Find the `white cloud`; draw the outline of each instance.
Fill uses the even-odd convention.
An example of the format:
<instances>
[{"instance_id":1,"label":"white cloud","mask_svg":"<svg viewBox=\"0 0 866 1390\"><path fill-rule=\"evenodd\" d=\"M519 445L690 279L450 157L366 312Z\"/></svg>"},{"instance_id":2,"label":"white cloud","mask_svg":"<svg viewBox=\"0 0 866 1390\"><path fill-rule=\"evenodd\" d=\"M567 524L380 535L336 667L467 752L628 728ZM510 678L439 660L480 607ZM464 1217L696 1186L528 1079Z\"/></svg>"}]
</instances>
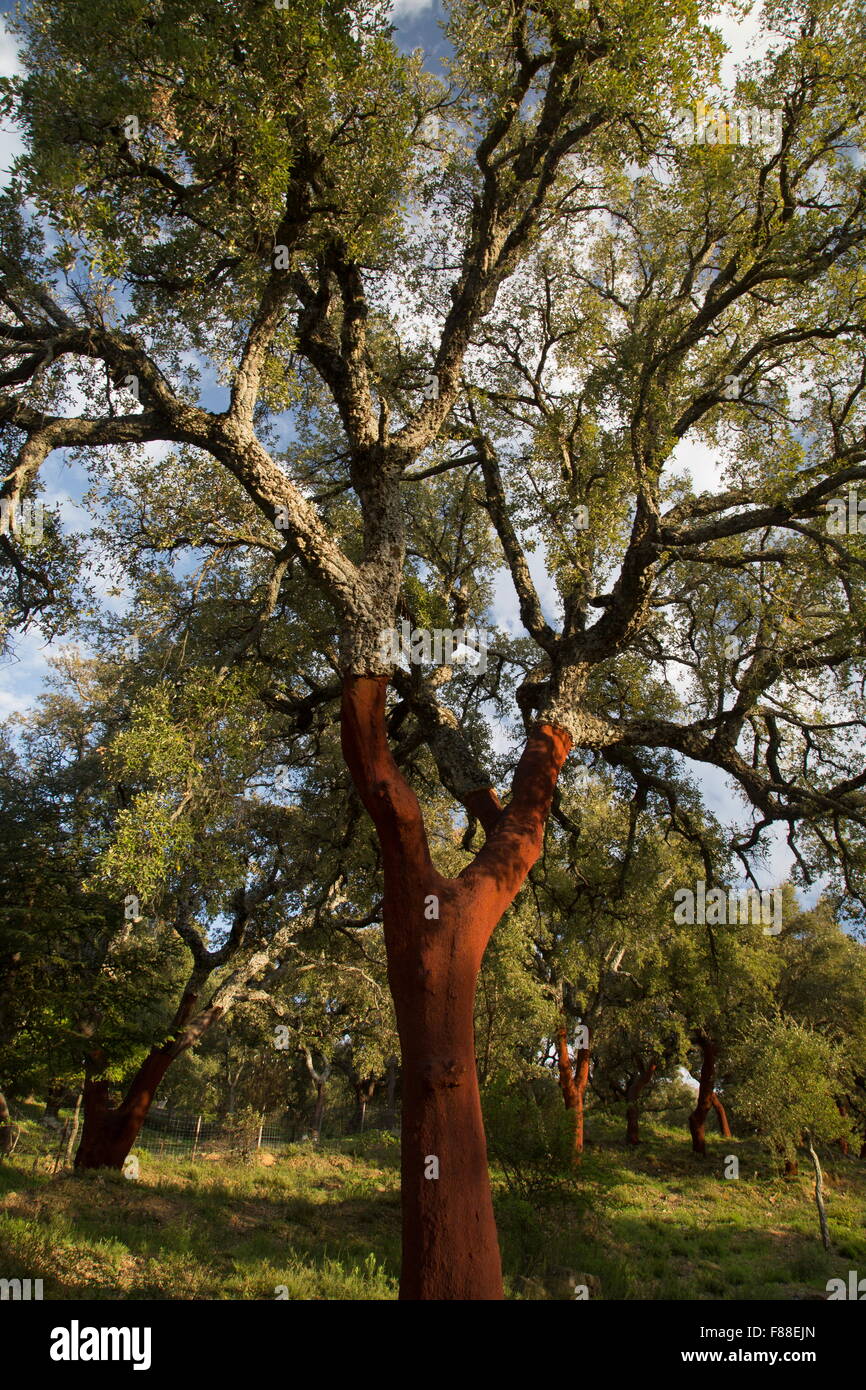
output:
<instances>
[{"instance_id":1,"label":"white cloud","mask_svg":"<svg viewBox=\"0 0 866 1390\"><path fill-rule=\"evenodd\" d=\"M7 176L12 162L23 150L22 142L13 127L0 127L0 187L5 186ZM7 77L19 74L22 70L18 60L16 39L8 32L1 16L0 19L0 76Z\"/></svg>"},{"instance_id":2,"label":"white cloud","mask_svg":"<svg viewBox=\"0 0 866 1390\"><path fill-rule=\"evenodd\" d=\"M391 10L391 19L414 18L427 11L435 8L436 0L395 0Z\"/></svg>"}]
</instances>

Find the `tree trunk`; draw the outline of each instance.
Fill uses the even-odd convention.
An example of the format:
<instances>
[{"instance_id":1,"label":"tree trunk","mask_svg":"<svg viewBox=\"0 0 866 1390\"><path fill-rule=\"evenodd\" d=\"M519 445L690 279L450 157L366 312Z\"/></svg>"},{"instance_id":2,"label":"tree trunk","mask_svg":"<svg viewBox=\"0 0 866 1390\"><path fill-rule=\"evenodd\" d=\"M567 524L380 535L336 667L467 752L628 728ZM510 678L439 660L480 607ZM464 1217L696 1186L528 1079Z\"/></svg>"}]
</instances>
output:
<instances>
[{"instance_id":1,"label":"tree trunk","mask_svg":"<svg viewBox=\"0 0 866 1390\"><path fill-rule=\"evenodd\" d=\"M837 1142L839 1148L843 1155L847 1156L850 1151L850 1147L848 1139L844 1137L840 1137ZM837 1101L837 1109L839 1114L843 1119L848 1117L848 1107L846 1103Z\"/></svg>"},{"instance_id":2,"label":"tree trunk","mask_svg":"<svg viewBox=\"0 0 866 1390\"><path fill-rule=\"evenodd\" d=\"M11 1117L4 1094L0 1091L0 1156L6 1156L12 1152L13 1144L13 1127Z\"/></svg>"},{"instance_id":3,"label":"tree trunk","mask_svg":"<svg viewBox=\"0 0 866 1390\"><path fill-rule=\"evenodd\" d=\"M326 1101L326 1086L332 1070L330 1062L325 1060L320 1071L316 1070L310 1049L306 1045L303 1049L308 1072L315 1088L316 1099L314 1111L310 1129L310 1137L313 1143L319 1143Z\"/></svg>"},{"instance_id":4,"label":"tree trunk","mask_svg":"<svg viewBox=\"0 0 866 1390\"><path fill-rule=\"evenodd\" d=\"M819 1217L819 1221L823 1247L828 1252L831 1247L830 1238L823 1193L823 1175L818 1157L810 1133L806 1131L804 1137L807 1143L809 1155L812 1162L815 1174L815 1183L814 1194Z\"/></svg>"},{"instance_id":5,"label":"tree trunk","mask_svg":"<svg viewBox=\"0 0 866 1390\"><path fill-rule=\"evenodd\" d=\"M558 1067L560 1086L565 1107L573 1115L574 1131L574 1155L575 1161L584 1150L584 1116L585 1094L589 1075L590 1055L590 1047L577 1049L573 1065L570 1056L566 1028L564 1024L557 1030Z\"/></svg>"},{"instance_id":6,"label":"tree trunk","mask_svg":"<svg viewBox=\"0 0 866 1390\"><path fill-rule=\"evenodd\" d=\"M494 1300L503 1298L500 1258L493 1211L475 1057L473 1011L477 977L489 937L539 855L556 779L571 743L566 734L548 725L534 726L515 774L511 801L504 811L491 787L468 792L463 804L485 826L486 844L455 880L442 877L433 866L418 800L392 759L385 732L386 677L346 676L343 689L342 736L344 756L360 796L376 827L385 870L383 916L389 982L394 1002L402 1056L402 1195L403 1251L400 1298L406 1300Z\"/></svg>"},{"instance_id":7,"label":"tree trunk","mask_svg":"<svg viewBox=\"0 0 866 1390\"><path fill-rule=\"evenodd\" d=\"M725 1108L714 1089L710 1098L712 1107L716 1114L718 1121L721 1135L726 1138L731 1138L732 1134Z\"/></svg>"},{"instance_id":8,"label":"tree trunk","mask_svg":"<svg viewBox=\"0 0 866 1390\"><path fill-rule=\"evenodd\" d=\"M325 1112L327 1077L322 1077L316 1081L316 1101L311 1126L311 1138L313 1142L318 1143L320 1139L321 1129Z\"/></svg>"},{"instance_id":9,"label":"tree trunk","mask_svg":"<svg viewBox=\"0 0 866 1390\"><path fill-rule=\"evenodd\" d=\"M396 1122L396 1092L399 1068L399 1060L395 1055L388 1059L386 1074L386 1101L385 1118L387 1125L393 1127Z\"/></svg>"},{"instance_id":10,"label":"tree trunk","mask_svg":"<svg viewBox=\"0 0 866 1390\"><path fill-rule=\"evenodd\" d=\"M377 1086L376 1078L369 1077L352 1082L355 1095L355 1114L353 1123L354 1131L359 1134L364 1131L365 1125L366 1109L369 1101L373 1099Z\"/></svg>"},{"instance_id":11,"label":"tree trunk","mask_svg":"<svg viewBox=\"0 0 866 1390\"><path fill-rule=\"evenodd\" d=\"M83 1093L80 1089L76 1097L74 1112L67 1141L64 1159L65 1163L69 1165L76 1143L80 1121L80 1114L83 1097Z\"/></svg>"},{"instance_id":12,"label":"tree trunk","mask_svg":"<svg viewBox=\"0 0 866 1390\"><path fill-rule=\"evenodd\" d=\"M785 1159L784 1168L784 1173L786 1177L794 1177L798 1176L798 1165L797 1160Z\"/></svg>"},{"instance_id":13,"label":"tree trunk","mask_svg":"<svg viewBox=\"0 0 866 1390\"><path fill-rule=\"evenodd\" d=\"M702 1057L698 1096L695 1108L689 1117L689 1126L691 1134L693 1152L705 1157L706 1151L705 1123L711 1108L716 1108L724 1114L724 1110L715 1095L714 1086L716 1066L719 1048L717 1044L703 1034L697 1034L694 1039L701 1049ZM726 1115L723 1123L720 1115L720 1123L724 1137L730 1137Z\"/></svg>"},{"instance_id":14,"label":"tree trunk","mask_svg":"<svg viewBox=\"0 0 866 1390\"><path fill-rule=\"evenodd\" d=\"M152 1049L132 1079L121 1103L115 1107L110 1100L111 1084L99 1075L108 1061L99 1050L87 1059L83 1092L84 1123L74 1166L82 1169L107 1168L120 1169L134 1144L154 1098L158 1086L172 1062L220 1016L221 1010L215 1009L202 1016L193 1027L163 1045ZM172 1034L180 1032L193 1016L197 996L186 990L172 1024Z\"/></svg>"},{"instance_id":15,"label":"tree trunk","mask_svg":"<svg viewBox=\"0 0 866 1390\"><path fill-rule=\"evenodd\" d=\"M66 1087L56 1082L50 1082L40 1123L52 1122L58 1129L61 1125L59 1110L66 1096Z\"/></svg>"},{"instance_id":16,"label":"tree trunk","mask_svg":"<svg viewBox=\"0 0 866 1390\"><path fill-rule=\"evenodd\" d=\"M124 1099L118 1107L110 1103L110 1082L97 1076L86 1075L83 1096L84 1121L81 1140L75 1159L75 1168L87 1169L102 1168L121 1169L137 1138L159 1084L174 1058L170 1048L152 1050L132 1079Z\"/></svg>"},{"instance_id":17,"label":"tree trunk","mask_svg":"<svg viewBox=\"0 0 866 1390\"><path fill-rule=\"evenodd\" d=\"M652 1080L657 1064L653 1062L639 1072L631 1081L626 1092L627 1106L626 1119L627 1123L626 1136L626 1142L630 1145L636 1145L640 1142L639 1129L639 1097Z\"/></svg>"}]
</instances>

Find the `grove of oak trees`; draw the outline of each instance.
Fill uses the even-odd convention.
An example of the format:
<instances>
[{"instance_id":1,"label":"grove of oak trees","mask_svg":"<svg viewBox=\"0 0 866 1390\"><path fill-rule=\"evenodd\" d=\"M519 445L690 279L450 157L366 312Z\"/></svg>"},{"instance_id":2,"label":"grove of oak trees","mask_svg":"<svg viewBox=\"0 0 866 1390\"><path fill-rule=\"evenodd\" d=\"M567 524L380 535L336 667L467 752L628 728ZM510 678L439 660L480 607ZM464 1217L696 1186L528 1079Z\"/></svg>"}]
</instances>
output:
<instances>
[{"instance_id":1,"label":"grove of oak trees","mask_svg":"<svg viewBox=\"0 0 866 1390\"><path fill-rule=\"evenodd\" d=\"M866 476L864 310L866 35L852 3L770 0L763 10L776 41L723 99L779 118L768 141L683 140L680 113L713 92L722 48L703 0L457 0L448 11L449 66L441 76L396 46L384 5L224 0L30 0L19 22L25 77L3 82L3 109L18 122L27 146L0 207L0 419L5 503L3 605L9 626L68 632L108 559L125 568L142 631L196 558L210 603L187 605L178 643L198 651L202 674L180 668L146 714L173 764L174 806L152 795L128 811L156 890L158 863L195 966L163 1048L174 1049L217 998L199 997L215 961L204 922L233 908L228 940L237 942L282 880L285 834L248 825L245 867L219 873L227 893L213 902L187 808L208 803L201 768L240 770L234 687L254 746L267 733L273 764L302 780L338 704L345 771L376 831L378 860L339 890L352 918L381 872L381 919L401 1056L404 1299L497 1299L503 1294L477 1078L473 1022L477 978L490 937L540 859L549 822L568 833L576 767L592 761L698 851L708 885L722 872L692 786L697 767L723 773L751 810L724 850L749 874L780 827L802 883L828 874L855 917L863 895L863 547L855 492ZM395 628L486 629L497 569L509 572L524 634L496 631L486 669L394 662L380 635ZM88 547L49 516L37 547L16 520L58 449L88 467L96 518L90 570L76 577ZM442 796L466 815L465 864L448 875L411 779L421 749ZM93 1163L121 1158L96 1059L87 1096ZM697 494L682 468L690 447L709 459L714 487ZM697 1110L712 1102L713 1016L694 1032L708 1070ZM200 737L173 742L165 727L185 698ZM176 859L172 826L191 827ZM829 526L845 498L848 529ZM211 707L224 721L209 741Z\"/></svg>"}]
</instances>

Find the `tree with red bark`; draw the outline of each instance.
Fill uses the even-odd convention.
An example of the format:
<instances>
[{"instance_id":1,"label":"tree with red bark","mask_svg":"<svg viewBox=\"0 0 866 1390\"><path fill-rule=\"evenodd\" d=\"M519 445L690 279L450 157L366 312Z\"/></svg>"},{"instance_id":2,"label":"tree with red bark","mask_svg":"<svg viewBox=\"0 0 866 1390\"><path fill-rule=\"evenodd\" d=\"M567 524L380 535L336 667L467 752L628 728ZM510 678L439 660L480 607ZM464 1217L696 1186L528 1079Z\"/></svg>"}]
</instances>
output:
<instances>
[{"instance_id":1,"label":"tree with red bark","mask_svg":"<svg viewBox=\"0 0 866 1390\"><path fill-rule=\"evenodd\" d=\"M730 1070L726 1055L730 1041L750 1025L752 1019L771 1004L780 966L776 938L765 935L760 923L706 924L678 928L667 958L672 1004L689 1039L680 1061L698 1074L698 1089L688 1122L693 1154L706 1156L706 1124L711 1111L715 1114L722 1137L729 1137L731 1132L726 1108L716 1089ZM783 916L795 911L795 896L790 888L785 891Z\"/></svg>"},{"instance_id":2,"label":"tree with red bark","mask_svg":"<svg viewBox=\"0 0 866 1390\"><path fill-rule=\"evenodd\" d=\"M655 787L677 819L683 759L721 769L756 809L734 846L748 862L768 829L786 823L805 874L844 862L848 892L861 891L864 780L844 763L851 721L823 715L836 696L847 709L861 644L863 593L858 534L845 543L824 531L828 505L864 478L861 268L866 216L862 169L838 151L861 140L862 31L804 0L770 7L782 40L731 97L764 109L771 135L750 143L683 137L682 108L704 98L722 49L703 1L453 0L447 32L454 59L444 80L397 50L379 0L309 15L306 3L32 0L24 17L26 81L6 87L29 146L1 219L0 415L10 516L54 449L110 452L105 487L177 499L176 543L255 551L271 569L263 615L272 613L290 567L301 567L331 605L346 765L378 837L384 886L384 934L402 1054L404 1298L499 1299L502 1288L474 1058L473 995L487 941L539 856L560 773L571 748L597 753L642 796ZM495 657L492 681L474 681L464 705L445 688L454 662L423 673L424 641L401 672L389 635L418 610L418 585L431 578L451 633L482 624L493 543L510 571L527 640ZM70 605L69 545L52 524L34 560L17 521L2 538L12 614L62 622ZM396 755L423 741L444 786L486 838L455 877L437 869L417 794ZM483 761L485 699L500 707L510 687L517 678L514 773L506 805ZM679 473L678 445L698 440L718 450L728 475L716 491L697 497ZM473 521L434 554L413 550L444 489L447 518ZM334 692L318 684L268 696L306 714ZM526 556L542 534L552 585L540 593ZM192 364L203 361L226 392L203 400ZM81 414L62 413L69 374L87 398ZM29 208L44 212L52 237L46 250ZM174 452L141 462L143 447L158 440ZM672 690L670 670L686 672L688 689ZM787 696L793 681L809 687L795 707Z\"/></svg>"}]
</instances>

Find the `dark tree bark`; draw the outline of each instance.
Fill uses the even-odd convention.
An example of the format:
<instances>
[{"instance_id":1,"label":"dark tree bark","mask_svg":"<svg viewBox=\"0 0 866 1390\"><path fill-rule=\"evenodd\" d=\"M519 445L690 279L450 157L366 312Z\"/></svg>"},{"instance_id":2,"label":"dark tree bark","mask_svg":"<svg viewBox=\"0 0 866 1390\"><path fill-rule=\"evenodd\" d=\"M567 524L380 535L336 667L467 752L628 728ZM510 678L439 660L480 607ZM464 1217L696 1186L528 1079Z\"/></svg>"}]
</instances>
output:
<instances>
[{"instance_id":1,"label":"dark tree bark","mask_svg":"<svg viewBox=\"0 0 866 1390\"><path fill-rule=\"evenodd\" d=\"M705 1034L699 1032L694 1038L702 1053L702 1063L699 1081L699 1090L695 1108L689 1117L689 1125L692 1141L693 1152L701 1156L706 1156L706 1136L705 1131L706 1121L711 1109L715 1109L718 1116L722 1134L726 1137L731 1137L726 1115L723 1106L716 1096L714 1087L719 1046Z\"/></svg>"},{"instance_id":2,"label":"dark tree bark","mask_svg":"<svg viewBox=\"0 0 866 1390\"><path fill-rule=\"evenodd\" d=\"M364 1131L367 1105L373 1099L378 1083L378 1079L373 1077L356 1079L352 1084L355 1095L355 1113L353 1121L353 1129L359 1133Z\"/></svg>"},{"instance_id":3,"label":"dark tree bark","mask_svg":"<svg viewBox=\"0 0 866 1390\"><path fill-rule=\"evenodd\" d=\"M50 1082L41 1119L42 1124L48 1121L54 1122L59 1127L61 1123L59 1114L60 1106L64 1103L67 1093L67 1087L57 1082Z\"/></svg>"},{"instance_id":4,"label":"dark tree bark","mask_svg":"<svg viewBox=\"0 0 866 1390\"><path fill-rule=\"evenodd\" d=\"M388 1059L386 1073L386 1102L385 1117L387 1125L392 1126L396 1123L396 1094L399 1071L399 1060L395 1055Z\"/></svg>"},{"instance_id":5,"label":"dark tree bark","mask_svg":"<svg viewBox=\"0 0 866 1390\"><path fill-rule=\"evenodd\" d=\"M631 1080L626 1093L627 1104L626 1119L626 1142L630 1145L636 1145L640 1142L639 1127L639 1102L641 1094L651 1082L657 1067L657 1062L652 1062L645 1066L641 1065L641 1069Z\"/></svg>"},{"instance_id":6,"label":"dark tree bark","mask_svg":"<svg viewBox=\"0 0 866 1390\"><path fill-rule=\"evenodd\" d=\"M584 1122L585 1096L589 1075L591 1044L585 1048L578 1048L573 1063L569 1051L566 1027L564 1023L557 1031L558 1070L561 1091L566 1109L573 1115L574 1131L574 1154L575 1160L584 1151Z\"/></svg>"},{"instance_id":7,"label":"dark tree bark","mask_svg":"<svg viewBox=\"0 0 866 1390\"><path fill-rule=\"evenodd\" d=\"M478 972L489 937L540 853L556 779L571 745L566 733L543 723L533 728L515 774L511 803L503 810L492 788L480 789L463 802L485 828L486 844L455 880L442 877L433 866L418 800L394 762L386 739L384 719L387 676L347 676L343 686L342 738L344 755L357 790L377 829L384 867L384 930L390 982L402 1052L402 1158L403 1268L400 1299L493 1300L503 1296L499 1248L493 1213L475 1058L473 1008Z\"/></svg>"}]
</instances>

